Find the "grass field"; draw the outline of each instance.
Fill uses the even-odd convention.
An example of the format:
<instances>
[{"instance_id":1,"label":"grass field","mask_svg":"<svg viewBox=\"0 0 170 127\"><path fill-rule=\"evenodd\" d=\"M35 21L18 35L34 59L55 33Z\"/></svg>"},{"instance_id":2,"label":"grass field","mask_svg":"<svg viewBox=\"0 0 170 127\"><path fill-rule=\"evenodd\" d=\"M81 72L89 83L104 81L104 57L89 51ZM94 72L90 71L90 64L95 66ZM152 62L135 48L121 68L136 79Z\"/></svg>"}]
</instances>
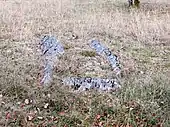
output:
<instances>
[{"instance_id":1,"label":"grass field","mask_svg":"<svg viewBox=\"0 0 170 127\"><path fill-rule=\"evenodd\" d=\"M170 0L141 0L140 9L128 8L128 2L125 0L35 0L1 0L0 3L0 126L11 127L170 127L170 30ZM82 76L112 77L114 76L106 60L95 54L92 49L88 46L90 39L97 39L110 48L119 57L122 68L122 77L120 80L122 88L118 91L114 93L98 93L94 91L79 92L75 92L60 83L60 79L66 76L73 76L77 75ZM42 66L41 53L39 49L39 42L42 36L47 34L55 35L63 45L65 49L65 53L56 64L53 75L53 81L51 87L41 87L39 84L40 76L42 72Z\"/></svg>"}]
</instances>

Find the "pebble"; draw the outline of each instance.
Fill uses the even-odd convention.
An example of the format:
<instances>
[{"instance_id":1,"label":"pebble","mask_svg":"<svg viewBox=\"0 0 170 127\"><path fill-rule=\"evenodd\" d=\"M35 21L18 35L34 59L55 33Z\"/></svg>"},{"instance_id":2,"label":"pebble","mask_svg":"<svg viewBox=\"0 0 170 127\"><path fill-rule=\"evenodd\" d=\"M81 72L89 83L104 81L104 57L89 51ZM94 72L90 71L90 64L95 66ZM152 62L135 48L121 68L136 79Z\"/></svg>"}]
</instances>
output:
<instances>
[{"instance_id":1,"label":"pebble","mask_svg":"<svg viewBox=\"0 0 170 127\"><path fill-rule=\"evenodd\" d=\"M25 101L25 105L26 103L28 106L29 102L29 99L25 99L24 103Z\"/></svg>"},{"instance_id":2,"label":"pebble","mask_svg":"<svg viewBox=\"0 0 170 127\"><path fill-rule=\"evenodd\" d=\"M2 94L0 94L0 106L2 103Z\"/></svg>"},{"instance_id":3,"label":"pebble","mask_svg":"<svg viewBox=\"0 0 170 127\"><path fill-rule=\"evenodd\" d=\"M47 102L44 106L45 109L47 109L49 105Z\"/></svg>"},{"instance_id":4,"label":"pebble","mask_svg":"<svg viewBox=\"0 0 170 127\"><path fill-rule=\"evenodd\" d=\"M144 72L142 71L139 72L142 74L144 74Z\"/></svg>"},{"instance_id":5,"label":"pebble","mask_svg":"<svg viewBox=\"0 0 170 127\"><path fill-rule=\"evenodd\" d=\"M18 105L19 105L22 103L20 102L15 103Z\"/></svg>"},{"instance_id":6,"label":"pebble","mask_svg":"<svg viewBox=\"0 0 170 127\"><path fill-rule=\"evenodd\" d=\"M41 111L39 110L41 109L37 108L36 109L34 112L35 114L39 112Z\"/></svg>"},{"instance_id":7,"label":"pebble","mask_svg":"<svg viewBox=\"0 0 170 127\"><path fill-rule=\"evenodd\" d=\"M6 103L3 101L0 103L4 105Z\"/></svg>"},{"instance_id":8,"label":"pebble","mask_svg":"<svg viewBox=\"0 0 170 127\"><path fill-rule=\"evenodd\" d=\"M31 121L34 117L30 115L28 116L27 117L28 121Z\"/></svg>"},{"instance_id":9,"label":"pebble","mask_svg":"<svg viewBox=\"0 0 170 127\"><path fill-rule=\"evenodd\" d=\"M51 96L51 94L47 94L47 97L50 98Z\"/></svg>"},{"instance_id":10,"label":"pebble","mask_svg":"<svg viewBox=\"0 0 170 127\"><path fill-rule=\"evenodd\" d=\"M44 118L40 116L36 118L40 119L38 120L42 120Z\"/></svg>"}]
</instances>

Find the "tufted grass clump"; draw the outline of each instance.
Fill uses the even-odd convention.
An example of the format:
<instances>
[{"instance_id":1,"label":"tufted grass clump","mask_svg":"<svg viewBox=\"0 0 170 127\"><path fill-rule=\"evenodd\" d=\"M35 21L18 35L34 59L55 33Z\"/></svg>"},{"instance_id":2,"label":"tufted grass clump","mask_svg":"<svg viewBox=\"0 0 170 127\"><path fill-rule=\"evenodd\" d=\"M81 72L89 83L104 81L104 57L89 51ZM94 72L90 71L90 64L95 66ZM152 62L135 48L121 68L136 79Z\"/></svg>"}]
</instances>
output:
<instances>
[{"instance_id":1,"label":"tufted grass clump","mask_svg":"<svg viewBox=\"0 0 170 127\"><path fill-rule=\"evenodd\" d=\"M95 57L96 56L96 52L94 51L84 51L80 52L81 55L85 57Z\"/></svg>"}]
</instances>

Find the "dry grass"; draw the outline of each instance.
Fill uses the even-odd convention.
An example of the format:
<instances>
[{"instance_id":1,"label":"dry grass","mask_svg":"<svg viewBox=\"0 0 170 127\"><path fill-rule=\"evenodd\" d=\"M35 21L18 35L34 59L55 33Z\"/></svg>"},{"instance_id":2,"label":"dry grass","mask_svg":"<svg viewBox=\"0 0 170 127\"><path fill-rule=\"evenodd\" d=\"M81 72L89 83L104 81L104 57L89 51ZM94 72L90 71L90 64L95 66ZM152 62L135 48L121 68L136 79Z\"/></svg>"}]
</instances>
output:
<instances>
[{"instance_id":1,"label":"dry grass","mask_svg":"<svg viewBox=\"0 0 170 127\"><path fill-rule=\"evenodd\" d=\"M169 0L141 0L141 6L138 10L134 8L128 9L126 1L122 0L118 2L114 0L63 0L59 1L55 0L0 0L0 8L0 71L0 126L26 126L30 127L34 126L79 127L106 126L106 127L117 126L135 127L161 126L168 127L170 123L170 78L170 4ZM121 79L122 89L114 94L98 93L91 91L84 93L74 93L60 83L61 77L76 75L85 76L114 77L106 61L95 54L88 46L89 40L93 38L100 40L119 56L123 71L123 76ZM61 42L65 48L65 53L56 64L52 86L48 88L43 88L39 87L39 78L42 70L41 65L40 52L38 48L38 44L41 36L47 34L54 34ZM25 99L33 100L27 105ZM43 106L48 103L47 109ZM34 116L32 120L30 116ZM28 115L31 120L28 120Z\"/></svg>"}]
</instances>

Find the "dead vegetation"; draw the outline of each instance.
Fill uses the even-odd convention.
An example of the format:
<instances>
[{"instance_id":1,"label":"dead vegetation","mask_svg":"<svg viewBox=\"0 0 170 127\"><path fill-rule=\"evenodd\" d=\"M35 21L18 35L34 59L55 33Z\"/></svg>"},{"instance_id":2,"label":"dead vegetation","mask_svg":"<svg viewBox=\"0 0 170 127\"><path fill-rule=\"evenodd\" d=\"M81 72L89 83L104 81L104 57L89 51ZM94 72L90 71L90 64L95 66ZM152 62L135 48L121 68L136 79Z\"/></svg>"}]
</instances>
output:
<instances>
[{"instance_id":1,"label":"dead vegetation","mask_svg":"<svg viewBox=\"0 0 170 127\"><path fill-rule=\"evenodd\" d=\"M169 0L159 0L141 1L139 10L134 8L129 9L127 1L105 0L92 1L88 0L64 0L60 1L50 0L28 0L8 0L0 2L0 69L0 126L31 127L37 126L62 127L100 127L104 126L109 127L141 127L149 127L157 126L168 127L170 123L170 101L170 44L170 4ZM104 93L97 93L93 91L88 91L84 93L76 93L61 84L60 79L66 76L87 76L110 77L114 76L106 60L94 53L88 46L89 39L96 38L111 49L115 53L119 56L122 67L122 76L121 80L122 88L121 90L112 94ZM42 72L42 60L38 45L41 35L50 34L54 35L58 38L65 48L65 53L56 64L56 68L54 71L52 86L45 88L39 87L39 82Z\"/></svg>"}]
</instances>

